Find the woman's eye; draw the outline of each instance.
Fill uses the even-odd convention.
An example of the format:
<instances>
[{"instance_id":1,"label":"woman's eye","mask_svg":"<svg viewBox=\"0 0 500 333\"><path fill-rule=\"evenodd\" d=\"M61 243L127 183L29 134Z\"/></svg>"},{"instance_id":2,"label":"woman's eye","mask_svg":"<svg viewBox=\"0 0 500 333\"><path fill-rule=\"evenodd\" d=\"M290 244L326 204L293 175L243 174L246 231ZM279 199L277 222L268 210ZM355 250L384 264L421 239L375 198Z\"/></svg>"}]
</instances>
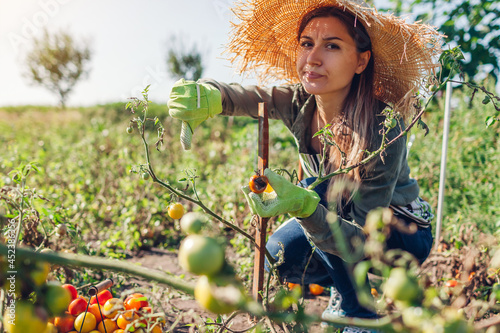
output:
<instances>
[{"instance_id":1,"label":"woman's eye","mask_svg":"<svg viewBox=\"0 0 500 333\"><path fill-rule=\"evenodd\" d=\"M330 49L339 49L339 46L336 44L327 44L327 48Z\"/></svg>"},{"instance_id":2,"label":"woman's eye","mask_svg":"<svg viewBox=\"0 0 500 333\"><path fill-rule=\"evenodd\" d=\"M312 43L308 41L302 41L300 44L300 46L305 48L306 47L311 47L312 45Z\"/></svg>"}]
</instances>

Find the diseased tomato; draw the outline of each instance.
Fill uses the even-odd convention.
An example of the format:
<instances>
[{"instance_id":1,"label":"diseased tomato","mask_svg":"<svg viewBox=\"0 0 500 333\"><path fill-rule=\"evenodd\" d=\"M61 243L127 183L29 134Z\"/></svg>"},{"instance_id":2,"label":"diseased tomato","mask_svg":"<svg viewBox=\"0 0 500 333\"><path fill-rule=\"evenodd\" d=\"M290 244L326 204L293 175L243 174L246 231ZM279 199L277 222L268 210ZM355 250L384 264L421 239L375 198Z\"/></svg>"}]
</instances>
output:
<instances>
[{"instance_id":1,"label":"diseased tomato","mask_svg":"<svg viewBox=\"0 0 500 333\"><path fill-rule=\"evenodd\" d=\"M254 175L250 178L249 183L249 187L252 192L257 193L261 193L265 191L268 185L268 180L266 176L260 175Z\"/></svg>"},{"instance_id":2,"label":"diseased tomato","mask_svg":"<svg viewBox=\"0 0 500 333\"><path fill-rule=\"evenodd\" d=\"M179 219L183 217L185 210L184 212L184 208L181 203L175 202L177 203L172 203L168 208L168 215L173 219Z\"/></svg>"},{"instance_id":3,"label":"diseased tomato","mask_svg":"<svg viewBox=\"0 0 500 333\"><path fill-rule=\"evenodd\" d=\"M68 229L66 224L62 223L58 225L55 230L56 230L56 235L60 237L66 235Z\"/></svg>"},{"instance_id":4,"label":"diseased tomato","mask_svg":"<svg viewBox=\"0 0 500 333\"><path fill-rule=\"evenodd\" d=\"M116 322L118 327L121 329L126 329L127 325L131 323L131 322L136 320L140 317L133 311L129 310L119 315Z\"/></svg>"},{"instance_id":5,"label":"diseased tomato","mask_svg":"<svg viewBox=\"0 0 500 333\"><path fill-rule=\"evenodd\" d=\"M113 299L109 299L102 307L101 310L105 317L112 319L118 314L118 311L122 311L124 308L123 304L121 300L117 298L111 298Z\"/></svg>"},{"instance_id":6,"label":"diseased tomato","mask_svg":"<svg viewBox=\"0 0 500 333\"><path fill-rule=\"evenodd\" d=\"M220 271L225 261L224 250L214 238L198 235L189 235L183 240L179 249L178 257L180 266L185 270L198 275L212 275Z\"/></svg>"}]
</instances>

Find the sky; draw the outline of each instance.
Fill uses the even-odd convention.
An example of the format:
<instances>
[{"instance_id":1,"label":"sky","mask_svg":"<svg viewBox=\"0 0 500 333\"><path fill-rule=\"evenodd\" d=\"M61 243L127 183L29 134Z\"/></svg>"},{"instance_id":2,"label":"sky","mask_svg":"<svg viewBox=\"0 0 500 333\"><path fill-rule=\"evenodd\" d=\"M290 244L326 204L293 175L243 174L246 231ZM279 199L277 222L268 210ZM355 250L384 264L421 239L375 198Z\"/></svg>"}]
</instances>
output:
<instances>
[{"instance_id":1,"label":"sky","mask_svg":"<svg viewBox=\"0 0 500 333\"><path fill-rule=\"evenodd\" d=\"M205 54L204 61L205 69L204 76L227 82L238 82L244 84L254 84L255 80L236 75L230 63L222 53L230 32L232 15L229 9L233 0L13 0L0 0L0 106L21 105L57 105L58 97L45 88L33 85L23 74L25 67L23 60L33 37L39 37L45 28L50 32L63 29L78 40L88 40L93 54L90 64L91 70L89 77L77 83L67 102L68 106L85 106L115 102L126 102L128 97L139 96L146 85L150 84L149 99L158 103L165 103L175 79L168 76L166 61L167 50L173 35L187 47L194 45Z\"/></svg>"}]
</instances>

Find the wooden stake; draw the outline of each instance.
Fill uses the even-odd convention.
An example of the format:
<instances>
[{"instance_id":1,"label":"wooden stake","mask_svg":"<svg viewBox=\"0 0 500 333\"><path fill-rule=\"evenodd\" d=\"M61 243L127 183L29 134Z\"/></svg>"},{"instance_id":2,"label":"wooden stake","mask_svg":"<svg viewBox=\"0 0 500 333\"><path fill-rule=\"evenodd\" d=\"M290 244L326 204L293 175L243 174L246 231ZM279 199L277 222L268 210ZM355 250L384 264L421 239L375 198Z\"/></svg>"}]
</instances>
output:
<instances>
[{"instance_id":1,"label":"wooden stake","mask_svg":"<svg viewBox=\"0 0 500 333\"><path fill-rule=\"evenodd\" d=\"M253 292L253 296L255 300L261 301L262 299L261 291L263 290L263 286L265 267L266 237L268 218L264 218L258 217L257 226L255 237L256 246L255 250L254 271ZM258 138L258 166L260 174L264 174L264 170L268 168L269 146L269 131L267 105L266 103L259 103L259 121L258 125L259 129Z\"/></svg>"}]
</instances>

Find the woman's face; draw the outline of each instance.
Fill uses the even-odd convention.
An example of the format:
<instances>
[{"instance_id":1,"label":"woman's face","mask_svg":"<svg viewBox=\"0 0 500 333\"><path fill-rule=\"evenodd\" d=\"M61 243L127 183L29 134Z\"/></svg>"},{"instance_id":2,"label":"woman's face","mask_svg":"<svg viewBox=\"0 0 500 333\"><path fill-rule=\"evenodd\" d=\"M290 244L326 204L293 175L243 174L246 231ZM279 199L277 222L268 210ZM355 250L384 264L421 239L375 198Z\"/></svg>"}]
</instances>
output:
<instances>
[{"instance_id":1,"label":"woman's face","mask_svg":"<svg viewBox=\"0 0 500 333\"><path fill-rule=\"evenodd\" d=\"M327 97L330 96L347 96L353 78L356 73L359 74L366 68L370 55L370 50L359 54L354 40L349 34L346 28L338 18L332 17L320 17L313 19L307 24L300 37L299 42L297 66L298 75L306 91L311 94Z\"/></svg>"}]
</instances>

